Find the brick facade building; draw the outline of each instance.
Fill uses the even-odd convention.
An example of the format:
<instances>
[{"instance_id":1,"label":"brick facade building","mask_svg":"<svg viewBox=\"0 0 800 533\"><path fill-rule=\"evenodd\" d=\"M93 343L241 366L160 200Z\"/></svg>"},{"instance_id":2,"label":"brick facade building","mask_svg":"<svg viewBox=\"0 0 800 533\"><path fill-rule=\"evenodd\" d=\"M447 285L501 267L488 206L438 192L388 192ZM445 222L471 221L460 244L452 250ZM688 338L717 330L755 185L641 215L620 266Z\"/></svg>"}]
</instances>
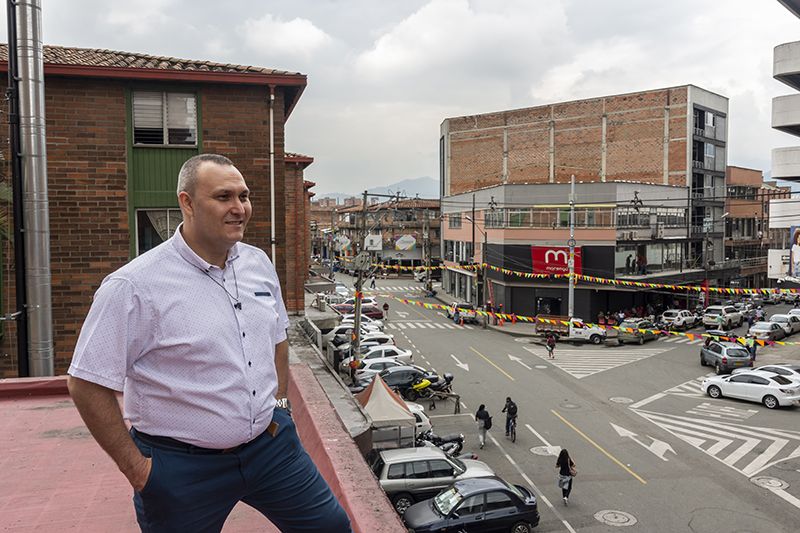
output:
<instances>
[{"instance_id":1,"label":"brick facade building","mask_svg":"<svg viewBox=\"0 0 800 533\"><path fill-rule=\"evenodd\" d=\"M254 212L245 241L270 252L270 92L274 93L274 126L276 265L290 313L303 311L303 280L307 258L298 234L305 225L306 192L302 177L303 161L289 161L289 170L284 159L284 124L306 85L305 75L261 68L185 60L132 53L46 46L44 52L45 91L55 371L65 373L80 329L94 293L105 275L170 236L181 219L175 191L179 166L196 153L215 152L230 157L245 177L252 192ZM16 376L14 323L6 323L0 377ZM13 274L4 277L4 308L14 309ZM4 271L13 272L11 247L6 242ZM7 46L0 47L0 69L7 70Z\"/></svg>"},{"instance_id":2,"label":"brick facade building","mask_svg":"<svg viewBox=\"0 0 800 533\"><path fill-rule=\"evenodd\" d=\"M460 267L482 259L492 265L524 272L535 271L532 256L545 248L552 254L563 254L569 235L570 176L577 182L576 245L585 253L584 273L600 277L626 277L646 281L724 284L732 275L724 260L724 211L728 99L692 85L667 88L445 119L440 126L440 188L447 224L442 226L444 271L443 289L454 297L478 304L491 301L517 313L566 312L566 284L490 274L490 283L480 279L480 271ZM644 305L637 295L606 294L603 288L576 291L576 312L588 317L615 308Z\"/></svg>"}]
</instances>

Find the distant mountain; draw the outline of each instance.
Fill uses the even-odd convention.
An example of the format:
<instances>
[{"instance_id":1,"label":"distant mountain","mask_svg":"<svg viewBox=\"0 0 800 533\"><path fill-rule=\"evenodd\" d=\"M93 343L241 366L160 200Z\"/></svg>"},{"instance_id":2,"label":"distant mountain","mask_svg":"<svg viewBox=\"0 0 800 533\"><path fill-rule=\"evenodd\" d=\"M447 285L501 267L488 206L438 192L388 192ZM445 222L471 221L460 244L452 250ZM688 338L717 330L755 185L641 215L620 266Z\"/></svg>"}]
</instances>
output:
<instances>
[{"instance_id":1,"label":"distant mountain","mask_svg":"<svg viewBox=\"0 0 800 533\"><path fill-rule=\"evenodd\" d=\"M386 195L399 193L403 196L412 198L418 195L420 198L433 199L439 198L439 181L428 176L411 179L406 179L384 186L380 186L367 189L368 193ZM341 203L344 199L356 196L360 197L360 194L336 193L322 193L318 198L336 198Z\"/></svg>"}]
</instances>

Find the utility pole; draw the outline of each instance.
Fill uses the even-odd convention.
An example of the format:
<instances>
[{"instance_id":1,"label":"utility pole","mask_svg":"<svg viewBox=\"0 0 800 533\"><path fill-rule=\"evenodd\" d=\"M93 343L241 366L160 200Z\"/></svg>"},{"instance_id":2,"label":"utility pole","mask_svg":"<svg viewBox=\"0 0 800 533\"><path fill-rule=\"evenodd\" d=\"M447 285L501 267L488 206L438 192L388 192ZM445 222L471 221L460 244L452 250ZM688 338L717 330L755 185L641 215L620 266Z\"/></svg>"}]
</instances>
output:
<instances>
[{"instance_id":1,"label":"utility pole","mask_svg":"<svg viewBox=\"0 0 800 533\"><path fill-rule=\"evenodd\" d=\"M574 236L575 214L575 177L573 173L571 176L571 183L569 200L570 210L570 236L568 241L569 251L568 266L569 270L568 301L568 313L570 320L574 317L574 289L575 281L574 277L575 273L574 269L575 263L574 258L576 242Z\"/></svg>"},{"instance_id":2,"label":"utility pole","mask_svg":"<svg viewBox=\"0 0 800 533\"><path fill-rule=\"evenodd\" d=\"M423 249L426 273L426 280L425 287L428 292L432 291L431 260L431 251L430 228L429 213L428 209L424 209L423 230L423 238L424 242Z\"/></svg>"},{"instance_id":3,"label":"utility pole","mask_svg":"<svg viewBox=\"0 0 800 533\"><path fill-rule=\"evenodd\" d=\"M367 235L366 231L367 207L368 194L366 189L363 194L362 205L362 213L361 228L358 234L358 253L354 261L358 273L355 286L356 292L354 311L355 315L354 326L353 340L351 344L352 360L358 360L360 353L360 342L361 338L360 331L361 324L362 292L363 288L365 267L369 265L369 260L359 259L364 252L364 242Z\"/></svg>"},{"instance_id":4,"label":"utility pole","mask_svg":"<svg viewBox=\"0 0 800 533\"><path fill-rule=\"evenodd\" d=\"M471 213L472 225L472 264L475 265L475 235L476 197L474 192L472 198L472 209ZM475 293L477 292L477 269L475 272L474 283L471 283ZM477 298L474 293L471 299L477 305Z\"/></svg>"}]
</instances>

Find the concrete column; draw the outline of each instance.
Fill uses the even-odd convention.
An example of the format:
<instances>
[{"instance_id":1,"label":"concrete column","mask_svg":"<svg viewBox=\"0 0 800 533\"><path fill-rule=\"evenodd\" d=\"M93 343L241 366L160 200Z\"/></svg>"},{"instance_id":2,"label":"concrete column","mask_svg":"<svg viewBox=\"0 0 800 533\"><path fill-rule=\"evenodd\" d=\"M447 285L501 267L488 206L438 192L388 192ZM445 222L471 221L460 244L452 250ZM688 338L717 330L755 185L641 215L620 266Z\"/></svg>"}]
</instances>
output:
<instances>
[{"instance_id":1,"label":"concrete column","mask_svg":"<svg viewBox=\"0 0 800 533\"><path fill-rule=\"evenodd\" d=\"M604 113L601 120L601 156L600 179L601 182L605 182L607 169L606 170L607 160L607 115Z\"/></svg>"}]
</instances>

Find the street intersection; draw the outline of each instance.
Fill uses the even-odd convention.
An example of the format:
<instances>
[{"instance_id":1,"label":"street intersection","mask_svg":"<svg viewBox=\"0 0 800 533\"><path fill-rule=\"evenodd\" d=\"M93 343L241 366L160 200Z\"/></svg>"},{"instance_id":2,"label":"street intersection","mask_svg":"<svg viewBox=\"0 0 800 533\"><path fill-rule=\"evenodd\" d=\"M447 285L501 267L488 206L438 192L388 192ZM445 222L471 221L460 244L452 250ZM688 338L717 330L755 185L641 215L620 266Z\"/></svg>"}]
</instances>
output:
<instances>
[{"instance_id":1,"label":"street intersection","mask_svg":"<svg viewBox=\"0 0 800 533\"><path fill-rule=\"evenodd\" d=\"M548 359L543 344L534 337L518 337L476 325L460 326L447 319L441 311L403 303L396 298L422 300L421 285L405 280L381 280L372 294L391 305L385 332L395 334L397 345L414 350L415 363L442 373L447 371L455 374L454 389L461 396L462 414L453 415L453 406L439 402L432 412L436 432L458 431L467 434L467 449L476 448L476 427L470 416L482 402L496 419L487 446L479 456L506 479L531 486L540 496L541 523L537 531L616 531L619 526L646 532L796 531L800 504L800 406L771 411L758 404L726 399L713 400L700 392L700 383L709 370L699 364L700 339L665 337L641 345L599 346L558 343L553 360ZM562 506L554 469L555 455L561 447L568 448L579 470L569 508ZM502 405L509 395L519 404L519 437L514 444L503 437ZM797 347L762 347L756 364L800 359ZM786 309L781 305L767 308L768 315Z\"/></svg>"}]
</instances>

